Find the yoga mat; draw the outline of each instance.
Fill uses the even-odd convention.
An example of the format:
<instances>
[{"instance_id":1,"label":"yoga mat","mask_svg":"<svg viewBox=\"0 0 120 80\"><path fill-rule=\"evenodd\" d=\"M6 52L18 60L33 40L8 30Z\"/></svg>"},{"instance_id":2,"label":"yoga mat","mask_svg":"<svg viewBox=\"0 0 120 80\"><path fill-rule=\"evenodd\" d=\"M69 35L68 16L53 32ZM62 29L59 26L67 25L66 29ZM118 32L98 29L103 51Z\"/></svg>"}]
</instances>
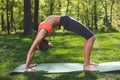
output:
<instances>
[{"instance_id":1,"label":"yoga mat","mask_svg":"<svg viewBox=\"0 0 120 80\"><path fill-rule=\"evenodd\" d=\"M31 68L38 70L38 73L47 73L45 74L50 73L69 73L76 72L80 72L84 71L83 68L83 63L40 63L42 64L38 64L37 66ZM120 62L104 62L106 63L101 63L96 66L94 66L98 71L99 72L109 72L116 71L120 71ZM25 64L21 64L21 65L17 67L12 71L11 70L10 74L14 74L25 73Z\"/></svg>"}]
</instances>

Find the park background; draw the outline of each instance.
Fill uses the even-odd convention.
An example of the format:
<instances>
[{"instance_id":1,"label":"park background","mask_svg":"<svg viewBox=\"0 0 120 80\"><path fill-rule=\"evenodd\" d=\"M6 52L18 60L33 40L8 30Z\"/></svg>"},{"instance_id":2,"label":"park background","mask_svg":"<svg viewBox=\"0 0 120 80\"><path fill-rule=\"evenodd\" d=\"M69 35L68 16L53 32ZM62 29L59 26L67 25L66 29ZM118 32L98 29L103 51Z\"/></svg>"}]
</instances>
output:
<instances>
[{"instance_id":1,"label":"park background","mask_svg":"<svg viewBox=\"0 0 120 80\"><path fill-rule=\"evenodd\" d=\"M51 15L68 15L80 21L89 28L96 34L96 38L97 38L93 48L92 57L91 55L91 60L97 63L115 61L119 61L120 55L120 49L119 51L120 43L120 39L119 35L120 27L120 10L119 12L120 6L120 0L0 0L0 54L0 80L32 80L29 76L21 75L10 76L9 73L12 70L17 66L21 64L25 63L27 52L29 49L35 37L37 32L37 28L40 22L41 22ZM64 30L61 26L57 27L53 32L47 39L54 43L55 47L54 47L46 52L41 52L37 50L35 56L33 60L33 64L35 62L39 63L52 62L79 62L83 63L84 59L83 58L83 43L84 39L82 37L78 37L78 35ZM86 80L119 80L120 78L119 72L115 72L117 73L94 74L92 73L88 74L91 76L86 76L85 73L63 74L55 74L43 75L39 74L38 76L34 77L34 80L42 80L67 80L65 79L74 80L81 80L79 79Z\"/></svg>"}]
</instances>

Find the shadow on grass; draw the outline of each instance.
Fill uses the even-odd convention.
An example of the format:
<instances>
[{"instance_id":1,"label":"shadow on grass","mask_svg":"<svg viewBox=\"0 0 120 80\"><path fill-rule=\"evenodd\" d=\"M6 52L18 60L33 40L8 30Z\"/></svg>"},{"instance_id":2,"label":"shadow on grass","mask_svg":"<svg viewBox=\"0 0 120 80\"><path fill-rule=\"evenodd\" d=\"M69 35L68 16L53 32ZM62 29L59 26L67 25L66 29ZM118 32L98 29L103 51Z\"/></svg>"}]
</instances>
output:
<instances>
[{"instance_id":1,"label":"shadow on grass","mask_svg":"<svg viewBox=\"0 0 120 80\"><path fill-rule=\"evenodd\" d=\"M45 74L33 73L25 74L28 78L28 80L96 80L97 78L97 77L96 73L90 72L83 72L81 73L68 73L64 74L66 73L62 74Z\"/></svg>"},{"instance_id":2,"label":"shadow on grass","mask_svg":"<svg viewBox=\"0 0 120 80\"><path fill-rule=\"evenodd\" d=\"M6 77L2 76L4 77L0 76L0 80L13 80L9 78L11 77L7 77L6 75Z\"/></svg>"},{"instance_id":3,"label":"shadow on grass","mask_svg":"<svg viewBox=\"0 0 120 80\"><path fill-rule=\"evenodd\" d=\"M98 80L96 79L101 78L101 80L120 80L119 72L120 73L119 71L115 71L117 72L109 72L105 73L93 72L83 72L79 73L79 72L70 73L56 74L48 74L34 73L27 73L23 74L27 77L28 80Z\"/></svg>"}]
</instances>

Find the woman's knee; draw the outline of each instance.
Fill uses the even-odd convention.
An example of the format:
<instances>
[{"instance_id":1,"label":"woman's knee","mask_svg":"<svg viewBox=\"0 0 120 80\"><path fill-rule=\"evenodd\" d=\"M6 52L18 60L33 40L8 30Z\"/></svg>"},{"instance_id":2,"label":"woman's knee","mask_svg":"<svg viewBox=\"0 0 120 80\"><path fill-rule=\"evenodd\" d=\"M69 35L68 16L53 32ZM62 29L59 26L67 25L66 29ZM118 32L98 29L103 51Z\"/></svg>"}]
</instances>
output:
<instances>
[{"instance_id":1,"label":"woman's knee","mask_svg":"<svg viewBox=\"0 0 120 80\"><path fill-rule=\"evenodd\" d=\"M96 36L94 35L87 40L90 40L95 41L96 40Z\"/></svg>"}]
</instances>

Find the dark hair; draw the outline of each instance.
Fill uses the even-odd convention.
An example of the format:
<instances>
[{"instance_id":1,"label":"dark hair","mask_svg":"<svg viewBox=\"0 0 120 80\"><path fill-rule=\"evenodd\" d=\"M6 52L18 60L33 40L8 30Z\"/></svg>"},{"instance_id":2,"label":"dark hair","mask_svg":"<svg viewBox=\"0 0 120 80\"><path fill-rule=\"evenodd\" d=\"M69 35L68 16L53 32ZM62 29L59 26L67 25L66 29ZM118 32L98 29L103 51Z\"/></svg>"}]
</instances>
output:
<instances>
[{"instance_id":1,"label":"dark hair","mask_svg":"<svg viewBox=\"0 0 120 80\"><path fill-rule=\"evenodd\" d=\"M49 47L48 42L46 39L43 39L38 45L39 50L43 51L47 51Z\"/></svg>"}]
</instances>

